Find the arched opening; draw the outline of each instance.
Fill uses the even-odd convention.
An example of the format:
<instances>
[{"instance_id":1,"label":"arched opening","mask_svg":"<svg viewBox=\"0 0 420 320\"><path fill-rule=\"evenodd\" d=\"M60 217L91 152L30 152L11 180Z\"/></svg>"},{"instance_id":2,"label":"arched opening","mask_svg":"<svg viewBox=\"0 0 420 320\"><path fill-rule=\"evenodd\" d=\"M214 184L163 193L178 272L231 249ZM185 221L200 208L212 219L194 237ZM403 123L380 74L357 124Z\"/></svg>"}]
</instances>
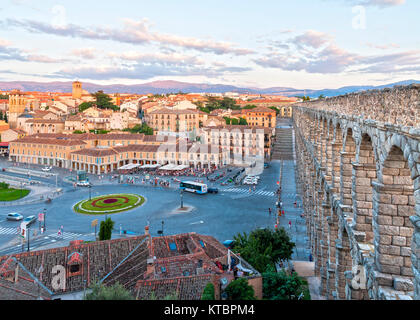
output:
<instances>
[{"instance_id":1,"label":"arched opening","mask_svg":"<svg viewBox=\"0 0 420 320\"><path fill-rule=\"evenodd\" d=\"M345 206L344 211L351 213L352 211L352 174L353 168L351 163L355 161L356 151L356 144L353 138L353 130L350 128L348 128L346 134L343 150L341 154L340 177L341 176L340 182L341 186L341 191L340 195L341 203Z\"/></svg>"},{"instance_id":2,"label":"arched opening","mask_svg":"<svg viewBox=\"0 0 420 320\"><path fill-rule=\"evenodd\" d=\"M341 153L343 141L342 140L342 132L339 122L334 129L334 137L332 145L332 186L333 193L340 194L341 187L340 180Z\"/></svg>"},{"instance_id":3,"label":"arched opening","mask_svg":"<svg viewBox=\"0 0 420 320\"><path fill-rule=\"evenodd\" d=\"M368 134L363 134L360 146L359 151L356 157L356 161L353 165L352 186L353 210L355 225L355 230L365 232L366 235L365 242L373 244L372 214L373 210L372 191L372 181L376 180L377 176L376 169L376 161L371 139Z\"/></svg>"},{"instance_id":4,"label":"arched opening","mask_svg":"<svg viewBox=\"0 0 420 320\"><path fill-rule=\"evenodd\" d=\"M383 165L381 174L378 176L379 183L373 182L374 191L373 196L374 201L373 220L373 229L375 233L375 266L378 271L392 276L392 286L394 290L403 291L409 293L413 291L412 279L413 275L411 257L411 244L414 229L409 217L415 214L414 208L415 204L413 189L413 182L411 178L411 172L402 151L399 147L393 146L389 152Z\"/></svg>"}]
</instances>

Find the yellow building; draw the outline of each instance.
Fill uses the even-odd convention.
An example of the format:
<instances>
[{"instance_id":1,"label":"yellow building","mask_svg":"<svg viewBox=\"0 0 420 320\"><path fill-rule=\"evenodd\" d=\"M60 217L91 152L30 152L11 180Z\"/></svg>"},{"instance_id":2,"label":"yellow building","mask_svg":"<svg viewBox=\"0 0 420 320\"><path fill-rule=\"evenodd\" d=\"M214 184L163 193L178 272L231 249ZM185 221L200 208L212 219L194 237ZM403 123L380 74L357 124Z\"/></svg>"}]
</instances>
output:
<instances>
[{"instance_id":1,"label":"yellow building","mask_svg":"<svg viewBox=\"0 0 420 320\"><path fill-rule=\"evenodd\" d=\"M195 129L199 129L202 116L197 110L192 110L188 109L184 110L173 110L166 108L161 108L161 109L150 112L147 116L148 125L156 131L167 132L190 132Z\"/></svg>"},{"instance_id":2,"label":"yellow building","mask_svg":"<svg viewBox=\"0 0 420 320\"><path fill-rule=\"evenodd\" d=\"M257 108L250 109L246 109L242 110L242 117L244 117L249 125L252 126L259 126L271 128L275 128L276 126L276 111L272 109L265 107L255 107Z\"/></svg>"}]
</instances>

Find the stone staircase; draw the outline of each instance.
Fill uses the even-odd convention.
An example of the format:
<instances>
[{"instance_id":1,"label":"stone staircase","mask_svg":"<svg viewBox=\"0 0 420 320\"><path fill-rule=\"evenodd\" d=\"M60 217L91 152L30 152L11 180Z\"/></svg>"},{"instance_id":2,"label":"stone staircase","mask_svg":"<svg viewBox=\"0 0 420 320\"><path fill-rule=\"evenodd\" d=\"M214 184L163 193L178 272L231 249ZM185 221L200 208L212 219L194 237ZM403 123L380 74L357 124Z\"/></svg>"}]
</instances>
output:
<instances>
[{"instance_id":1,"label":"stone staircase","mask_svg":"<svg viewBox=\"0 0 420 320\"><path fill-rule=\"evenodd\" d=\"M276 140L273 147L272 156L272 160L294 160L293 151L293 135L292 120L290 119L281 118L277 120L276 133Z\"/></svg>"}]
</instances>

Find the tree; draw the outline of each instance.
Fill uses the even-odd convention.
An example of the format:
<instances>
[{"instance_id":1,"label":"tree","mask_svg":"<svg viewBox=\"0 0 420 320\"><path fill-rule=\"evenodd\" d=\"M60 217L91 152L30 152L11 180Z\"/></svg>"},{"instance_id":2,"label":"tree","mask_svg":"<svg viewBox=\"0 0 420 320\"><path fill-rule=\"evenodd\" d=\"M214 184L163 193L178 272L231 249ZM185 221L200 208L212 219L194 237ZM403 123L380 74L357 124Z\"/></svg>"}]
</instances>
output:
<instances>
[{"instance_id":1,"label":"tree","mask_svg":"<svg viewBox=\"0 0 420 320\"><path fill-rule=\"evenodd\" d=\"M239 125L248 125L248 124L245 118L240 118L239 121Z\"/></svg>"},{"instance_id":2,"label":"tree","mask_svg":"<svg viewBox=\"0 0 420 320\"><path fill-rule=\"evenodd\" d=\"M80 130L77 130L73 131L73 134L84 134L85 132Z\"/></svg>"},{"instance_id":3,"label":"tree","mask_svg":"<svg viewBox=\"0 0 420 320\"><path fill-rule=\"evenodd\" d=\"M0 109L0 120L3 120L3 113Z\"/></svg>"},{"instance_id":4,"label":"tree","mask_svg":"<svg viewBox=\"0 0 420 320\"><path fill-rule=\"evenodd\" d=\"M265 229L257 229L253 231L248 235L245 233L234 236L234 240L233 251L240 253L241 257L247 261L257 270L261 273L266 271L268 267L274 268L276 263L280 260L287 260L291 258L295 244L292 242L284 228L279 228L274 231L267 228Z\"/></svg>"},{"instance_id":5,"label":"tree","mask_svg":"<svg viewBox=\"0 0 420 320\"><path fill-rule=\"evenodd\" d=\"M81 103L78 107L79 111L82 112L87 109L94 106L95 105L94 102L85 102Z\"/></svg>"},{"instance_id":6,"label":"tree","mask_svg":"<svg viewBox=\"0 0 420 320\"><path fill-rule=\"evenodd\" d=\"M99 240L101 241L106 240L110 240L112 235L112 232L115 222L110 219L112 218L108 218L104 221L101 221L99 235Z\"/></svg>"},{"instance_id":7,"label":"tree","mask_svg":"<svg viewBox=\"0 0 420 320\"><path fill-rule=\"evenodd\" d=\"M268 107L276 112L276 117L278 115L280 111L277 107L273 106L270 107Z\"/></svg>"},{"instance_id":8,"label":"tree","mask_svg":"<svg viewBox=\"0 0 420 320\"><path fill-rule=\"evenodd\" d=\"M215 300L215 290L214 285L210 282L209 281L203 291L203 293L201 299L202 300Z\"/></svg>"},{"instance_id":9,"label":"tree","mask_svg":"<svg viewBox=\"0 0 420 320\"><path fill-rule=\"evenodd\" d=\"M325 99L325 95L321 94L322 95L319 95L318 99Z\"/></svg>"},{"instance_id":10,"label":"tree","mask_svg":"<svg viewBox=\"0 0 420 320\"><path fill-rule=\"evenodd\" d=\"M263 278L263 295L264 299L273 300L298 300L299 297L304 298L308 298L308 290L306 286L303 278L299 277L297 273L293 272L291 275L287 274L283 269L281 272L269 271L262 274Z\"/></svg>"},{"instance_id":11,"label":"tree","mask_svg":"<svg viewBox=\"0 0 420 320\"><path fill-rule=\"evenodd\" d=\"M6 112L4 115L4 120L7 124L8 123L8 119L7 114Z\"/></svg>"},{"instance_id":12,"label":"tree","mask_svg":"<svg viewBox=\"0 0 420 320\"><path fill-rule=\"evenodd\" d=\"M225 292L227 295L227 300L256 300L253 287L249 285L246 279L245 278L241 278L233 281L226 287Z\"/></svg>"},{"instance_id":13,"label":"tree","mask_svg":"<svg viewBox=\"0 0 420 320\"><path fill-rule=\"evenodd\" d=\"M90 287L91 291L85 295L84 300L135 300L131 293L127 290L119 283L117 283L111 286L106 286L97 282L96 282Z\"/></svg>"},{"instance_id":14,"label":"tree","mask_svg":"<svg viewBox=\"0 0 420 320\"><path fill-rule=\"evenodd\" d=\"M119 109L120 108L112 103L112 98L107 94L106 94L101 90L91 95L96 98L96 104L98 108L103 109L111 109L115 111L118 111Z\"/></svg>"},{"instance_id":15,"label":"tree","mask_svg":"<svg viewBox=\"0 0 420 320\"><path fill-rule=\"evenodd\" d=\"M234 125L239 125L239 120L235 118L231 118L231 124Z\"/></svg>"},{"instance_id":16,"label":"tree","mask_svg":"<svg viewBox=\"0 0 420 320\"><path fill-rule=\"evenodd\" d=\"M230 118L225 116L226 117L222 117L225 119L226 123L226 125L230 125L231 121L231 119Z\"/></svg>"},{"instance_id":17,"label":"tree","mask_svg":"<svg viewBox=\"0 0 420 320\"><path fill-rule=\"evenodd\" d=\"M142 133L146 135L153 135L153 128L150 127L145 123L140 124L142 125L138 124L136 125L132 128L127 128L122 131L127 131L133 133Z\"/></svg>"}]
</instances>

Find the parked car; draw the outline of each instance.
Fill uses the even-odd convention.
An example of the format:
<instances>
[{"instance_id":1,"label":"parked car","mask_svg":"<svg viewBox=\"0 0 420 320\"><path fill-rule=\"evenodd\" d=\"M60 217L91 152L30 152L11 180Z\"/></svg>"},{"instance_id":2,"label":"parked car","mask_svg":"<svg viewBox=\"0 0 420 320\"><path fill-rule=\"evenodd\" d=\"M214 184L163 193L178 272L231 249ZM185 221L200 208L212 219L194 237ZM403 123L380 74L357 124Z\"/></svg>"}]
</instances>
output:
<instances>
[{"instance_id":1,"label":"parked car","mask_svg":"<svg viewBox=\"0 0 420 320\"><path fill-rule=\"evenodd\" d=\"M218 193L218 188L208 188L208 193Z\"/></svg>"},{"instance_id":2,"label":"parked car","mask_svg":"<svg viewBox=\"0 0 420 320\"><path fill-rule=\"evenodd\" d=\"M34 223L37 219L35 215L32 215L27 217L23 220L23 224L24 223L27 225L25 226L29 226Z\"/></svg>"},{"instance_id":3,"label":"parked car","mask_svg":"<svg viewBox=\"0 0 420 320\"><path fill-rule=\"evenodd\" d=\"M48 172L52 170L52 167L47 166L41 169L41 170L45 172Z\"/></svg>"},{"instance_id":4,"label":"parked car","mask_svg":"<svg viewBox=\"0 0 420 320\"><path fill-rule=\"evenodd\" d=\"M9 213L7 216L7 220L14 221L19 221L23 219L23 216L21 214L17 213Z\"/></svg>"}]
</instances>

